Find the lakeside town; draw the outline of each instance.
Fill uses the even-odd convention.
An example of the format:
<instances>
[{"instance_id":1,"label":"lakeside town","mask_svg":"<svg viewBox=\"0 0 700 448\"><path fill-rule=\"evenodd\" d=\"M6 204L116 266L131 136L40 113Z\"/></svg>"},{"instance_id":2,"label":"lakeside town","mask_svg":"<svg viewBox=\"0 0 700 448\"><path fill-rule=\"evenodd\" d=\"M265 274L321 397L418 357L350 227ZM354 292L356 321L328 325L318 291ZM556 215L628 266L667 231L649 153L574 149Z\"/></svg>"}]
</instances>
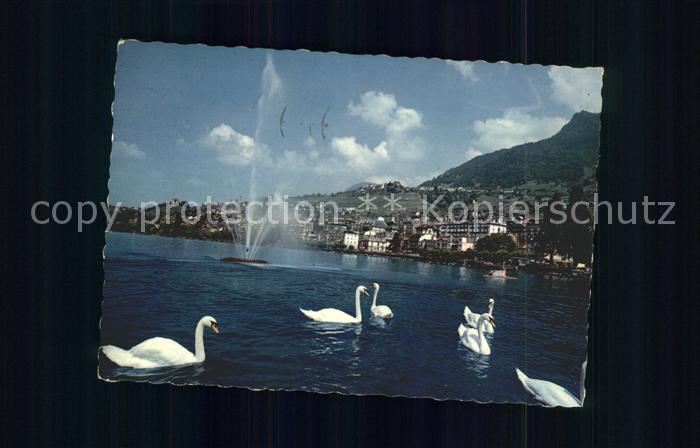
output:
<instances>
[{"instance_id":1,"label":"lakeside town","mask_svg":"<svg viewBox=\"0 0 700 448\"><path fill-rule=\"evenodd\" d=\"M226 242L255 247L259 244L281 247L304 248L391 257L403 257L428 262L488 268L525 271L555 279L590 278L593 246L593 223L600 124L598 113L579 111L551 137L493 151L473 158L417 185L407 186L396 180L379 183L361 181L342 191L313 193L296 196L280 195L215 202L208 195L204 204L180 199L131 207L118 207L111 230ZM545 204L558 204L556 209Z\"/></svg>"},{"instance_id":2,"label":"lakeside town","mask_svg":"<svg viewBox=\"0 0 700 448\"><path fill-rule=\"evenodd\" d=\"M543 209L537 217L526 210L500 214L480 208L474 209L467 206L446 213L448 205L460 200L463 205L494 196L505 202L500 209L508 210L515 200L528 206L535 198L527 193L513 189L482 190L448 186L420 187L406 187L397 182L363 185L334 198L307 196L289 199L289 208L303 201L310 207L298 209L303 213L298 222L292 220L286 224L267 224L262 244L374 255L402 257L430 262L492 268L515 269L565 279L589 276L592 253L592 233L591 212L588 207L576 207L577 220L589 222L580 225L570 219L561 224L553 224L550 208ZM249 224L243 218L234 232L226 202L201 204L177 199L149 207L119 207L112 225L112 231L139 233L227 242L245 239ZM568 204L587 200L590 195L581 185L575 185L567 191L554 189L549 200ZM431 207L429 212L414 199L422 196ZM325 201L335 199L344 206L330 207ZM247 203L243 202L239 213L245 214ZM572 213L567 204L563 212Z\"/></svg>"}]
</instances>

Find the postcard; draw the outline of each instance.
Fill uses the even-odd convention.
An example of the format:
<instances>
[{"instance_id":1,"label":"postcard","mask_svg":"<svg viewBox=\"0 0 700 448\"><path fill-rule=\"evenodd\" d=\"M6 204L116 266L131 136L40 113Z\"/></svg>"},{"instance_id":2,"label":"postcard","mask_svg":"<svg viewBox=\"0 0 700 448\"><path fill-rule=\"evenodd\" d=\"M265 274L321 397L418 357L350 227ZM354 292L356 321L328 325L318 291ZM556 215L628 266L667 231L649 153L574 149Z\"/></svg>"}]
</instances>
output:
<instances>
[{"instance_id":1,"label":"postcard","mask_svg":"<svg viewBox=\"0 0 700 448\"><path fill-rule=\"evenodd\" d=\"M101 379L265 389L576 407L583 404L600 131L602 69L362 55L122 41L118 49L109 189L109 208L98 373Z\"/></svg>"}]
</instances>

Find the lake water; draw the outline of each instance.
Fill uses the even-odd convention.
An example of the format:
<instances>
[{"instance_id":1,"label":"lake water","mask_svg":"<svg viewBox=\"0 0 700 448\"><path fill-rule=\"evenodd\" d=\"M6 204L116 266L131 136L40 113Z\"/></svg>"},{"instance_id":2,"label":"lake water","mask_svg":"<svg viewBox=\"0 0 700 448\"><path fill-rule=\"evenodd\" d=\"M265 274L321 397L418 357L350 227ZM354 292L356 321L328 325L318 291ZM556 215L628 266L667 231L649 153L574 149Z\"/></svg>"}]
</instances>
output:
<instances>
[{"instance_id":1,"label":"lake water","mask_svg":"<svg viewBox=\"0 0 700 448\"><path fill-rule=\"evenodd\" d=\"M118 367L100 355L100 376L111 379L233 386L257 389L278 389L504 402L530 401L513 370L517 366L532 378L552 380L579 396L580 367L586 356L588 285L542 281L521 272L515 280L484 279L485 270L423 263L404 259L304 250L261 247L255 256L271 262L261 267L220 262L221 257L236 256L235 247L230 244L109 232L107 238L101 342L127 348L155 335L173 339L194 352L194 326L204 314L217 318L221 334L205 331L206 361L200 365L142 370ZM378 303L390 306L395 317L387 322L370 317L371 296L362 298L364 322L356 325L333 325L310 322L299 310L332 307L354 314L354 291L358 284L369 286L375 281L381 285ZM495 298L496 333L487 336L493 352L490 356L477 355L460 344L457 331L466 304L474 311L485 312L489 296Z\"/></svg>"}]
</instances>

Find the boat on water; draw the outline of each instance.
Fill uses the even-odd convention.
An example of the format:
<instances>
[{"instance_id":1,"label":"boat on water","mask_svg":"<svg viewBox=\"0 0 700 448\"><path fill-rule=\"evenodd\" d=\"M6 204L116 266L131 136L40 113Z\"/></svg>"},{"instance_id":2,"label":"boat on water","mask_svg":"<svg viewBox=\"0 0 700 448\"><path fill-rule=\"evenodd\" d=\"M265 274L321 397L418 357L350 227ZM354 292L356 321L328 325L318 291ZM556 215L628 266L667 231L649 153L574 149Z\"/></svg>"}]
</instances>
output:
<instances>
[{"instance_id":1,"label":"boat on water","mask_svg":"<svg viewBox=\"0 0 700 448\"><path fill-rule=\"evenodd\" d=\"M269 261L258 259L237 258L235 257L226 257L222 259L222 261L231 263L250 264L267 264L268 262Z\"/></svg>"},{"instance_id":2,"label":"boat on water","mask_svg":"<svg viewBox=\"0 0 700 448\"><path fill-rule=\"evenodd\" d=\"M507 275L507 271L505 267L505 263L504 262L501 269L492 270L487 274L484 275L484 278L503 279L513 279L516 277L511 277Z\"/></svg>"}]
</instances>

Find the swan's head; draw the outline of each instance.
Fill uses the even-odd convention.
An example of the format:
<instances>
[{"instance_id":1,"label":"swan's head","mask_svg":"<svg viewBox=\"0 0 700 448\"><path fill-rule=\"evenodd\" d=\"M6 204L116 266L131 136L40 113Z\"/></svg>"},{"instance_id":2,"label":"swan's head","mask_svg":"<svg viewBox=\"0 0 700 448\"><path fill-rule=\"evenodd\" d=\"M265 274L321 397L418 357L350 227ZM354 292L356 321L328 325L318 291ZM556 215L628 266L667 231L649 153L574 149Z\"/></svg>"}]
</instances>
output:
<instances>
[{"instance_id":1,"label":"swan's head","mask_svg":"<svg viewBox=\"0 0 700 448\"><path fill-rule=\"evenodd\" d=\"M358 287L358 291L368 296L369 296L368 288L362 285Z\"/></svg>"},{"instance_id":2,"label":"swan's head","mask_svg":"<svg viewBox=\"0 0 700 448\"><path fill-rule=\"evenodd\" d=\"M489 299L489 304L491 305L495 304L495 300L492 298Z\"/></svg>"},{"instance_id":3,"label":"swan's head","mask_svg":"<svg viewBox=\"0 0 700 448\"><path fill-rule=\"evenodd\" d=\"M379 287L380 287L378 283L374 282L376 283L372 283L372 287L375 289L379 289Z\"/></svg>"},{"instance_id":4,"label":"swan's head","mask_svg":"<svg viewBox=\"0 0 700 448\"><path fill-rule=\"evenodd\" d=\"M213 317L209 316L206 316L202 318L203 324L208 327L214 332L218 334L219 332L219 327L217 321Z\"/></svg>"}]
</instances>

